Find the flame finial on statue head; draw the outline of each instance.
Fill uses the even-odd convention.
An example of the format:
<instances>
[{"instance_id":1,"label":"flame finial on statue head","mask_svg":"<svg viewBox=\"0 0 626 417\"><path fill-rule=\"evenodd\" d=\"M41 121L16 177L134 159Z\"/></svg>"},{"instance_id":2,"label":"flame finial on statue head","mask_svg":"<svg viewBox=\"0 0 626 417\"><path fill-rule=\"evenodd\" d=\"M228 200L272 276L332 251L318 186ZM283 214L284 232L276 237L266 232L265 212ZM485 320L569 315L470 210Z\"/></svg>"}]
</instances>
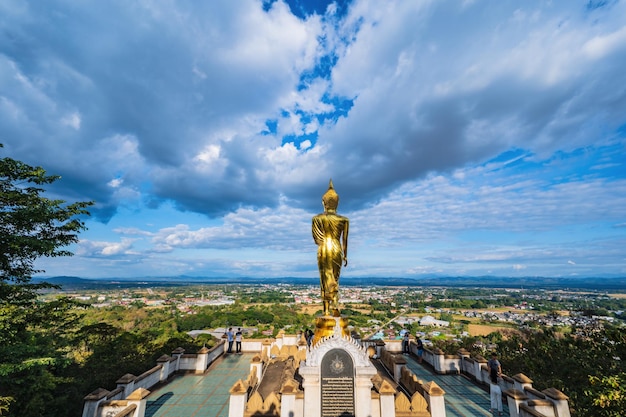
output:
<instances>
[{"instance_id":1,"label":"flame finial on statue head","mask_svg":"<svg viewBox=\"0 0 626 417\"><path fill-rule=\"evenodd\" d=\"M322 201L326 210L330 210L335 211L337 208L339 200L339 197L335 190L331 178L330 180L328 189L322 198Z\"/></svg>"}]
</instances>

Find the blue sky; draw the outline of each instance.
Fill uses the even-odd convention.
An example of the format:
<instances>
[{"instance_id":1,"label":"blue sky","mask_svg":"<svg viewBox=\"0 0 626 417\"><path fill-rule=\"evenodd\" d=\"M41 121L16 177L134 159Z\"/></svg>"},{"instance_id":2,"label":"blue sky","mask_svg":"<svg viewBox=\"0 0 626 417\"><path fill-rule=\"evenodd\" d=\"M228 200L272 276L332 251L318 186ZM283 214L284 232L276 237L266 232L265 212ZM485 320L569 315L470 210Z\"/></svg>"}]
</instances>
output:
<instances>
[{"instance_id":1,"label":"blue sky","mask_svg":"<svg viewBox=\"0 0 626 417\"><path fill-rule=\"evenodd\" d=\"M68 201L94 200L95 206L71 258L43 259L36 264L48 274L90 277L196 276L317 277L316 250L310 231L311 217L321 211L321 198L331 177L340 196L339 212L351 218L349 262L343 276L497 275L502 276L626 276L626 1L342 1L134 1L0 1L0 140L3 154L63 176L49 194Z\"/></svg>"}]
</instances>

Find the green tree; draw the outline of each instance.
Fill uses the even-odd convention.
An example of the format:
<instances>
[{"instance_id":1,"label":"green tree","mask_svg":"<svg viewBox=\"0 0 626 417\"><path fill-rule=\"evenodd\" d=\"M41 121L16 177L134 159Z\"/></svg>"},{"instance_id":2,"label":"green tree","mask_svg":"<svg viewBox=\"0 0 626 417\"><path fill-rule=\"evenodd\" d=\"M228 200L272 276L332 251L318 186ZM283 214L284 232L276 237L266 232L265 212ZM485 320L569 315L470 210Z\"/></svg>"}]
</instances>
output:
<instances>
[{"instance_id":1,"label":"green tree","mask_svg":"<svg viewBox=\"0 0 626 417\"><path fill-rule=\"evenodd\" d=\"M78 241L78 233L86 228L79 216L89 214L87 210L92 202L82 202L67 204L62 200L46 198L44 187L58 180L58 176L48 175L42 167L34 167L4 156L0 161L0 385L0 415L16 415L15 409L23 416L54 414L55 400L61 398L55 391L65 380L58 375L58 370L68 365L69 337L77 324L76 303L64 297L48 304L37 301L38 293L43 289L55 287L46 283L31 283L32 275L40 271L34 268L34 262L41 257L68 256L72 253L65 249L69 245Z\"/></svg>"},{"instance_id":2,"label":"green tree","mask_svg":"<svg viewBox=\"0 0 626 417\"><path fill-rule=\"evenodd\" d=\"M591 399L591 402L594 407L594 415L600 417L620 417L626 408L626 372L622 372L616 375L606 376L601 377L595 376L589 376L590 387L584 391L584 395Z\"/></svg>"},{"instance_id":3,"label":"green tree","mask_svg":"<svg viewBox=\"0 0 626 417\"><path fill-rule=\"evenodd\" d=\"M41 195L46 191L41 187L59 180L60 176L48 175L43 168L30 166L22 162L7 157L0 159L0 246L2 250L0 257L0 281L22 283L30 282L32 275L38 271L34 269L34 261L41 257L69 256L73 254L64 248L78 241L78 233L85 228L83 222L76 216L89 214L86 209L92 202L80 202L66 205L63 200L45 198Z\"/></svg>"},{"instance_id":4,"label":"green tree","mask_svg":"<svg viewBox=\"0 0 626 417\"><path fill-rule=\"evenodd\" d=\"M619 327L608 327L603 329L584 333L579 328L576 334L561 334L550 328L528 330L508 333L506 339L498 343L504 373L524 373L532 378L534 387L540 390L551 387L559 389L569 397L571 407L577 411L577 415L583 417L612 417L622 415L624 396L624 370L622 362L626 355L626 329Z\"/></svg>"}]
</instances>

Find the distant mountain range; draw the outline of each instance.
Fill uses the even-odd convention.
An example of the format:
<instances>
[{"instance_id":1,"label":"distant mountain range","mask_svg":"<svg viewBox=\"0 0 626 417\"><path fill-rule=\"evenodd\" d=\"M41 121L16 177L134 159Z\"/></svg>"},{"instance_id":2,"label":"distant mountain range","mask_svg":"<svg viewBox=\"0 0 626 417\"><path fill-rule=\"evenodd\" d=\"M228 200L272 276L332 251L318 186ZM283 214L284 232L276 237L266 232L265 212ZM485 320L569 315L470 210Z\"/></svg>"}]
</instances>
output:
<instances>
[{"instance_id":1,"label":"distant mountain range","mask_svg":"<svg viewBox=\"0 0 626 417\"><path fill-rule=\"evenodd\" d=\"M524 288L568 289L622 290L626 290L626 277L502 277L490 276L468 277L433 276L429 277L410 278L394 277L341 277L341 286L424 286L467 287ZM165 277L112 278L89 279L70 276L57 276L53 277L33 277L34 282L46 282L61 286L65 289L125 288L147 286L183 286L203 284L237 284L241 285L274 284L289 284L316 285L320 282L318 278L308 278L286 277L276 278L230 277L226 278L181 276Z\"/></svg>"}]
</instances>

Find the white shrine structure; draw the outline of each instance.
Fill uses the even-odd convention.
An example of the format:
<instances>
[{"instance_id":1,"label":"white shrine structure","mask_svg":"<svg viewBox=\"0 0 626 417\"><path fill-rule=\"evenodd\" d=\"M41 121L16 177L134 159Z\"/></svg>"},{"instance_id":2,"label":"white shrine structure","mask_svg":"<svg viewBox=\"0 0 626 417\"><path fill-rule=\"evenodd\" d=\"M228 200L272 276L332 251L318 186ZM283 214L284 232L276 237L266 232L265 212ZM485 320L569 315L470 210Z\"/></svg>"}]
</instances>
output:
<instances>
[{"instance_id":1,"label":"white shrine structure","mask_svg":"<svg viewBox=\"0 0 626 417\"><path fill-rule=\"evenodd\" d=\"M406 366L406 360L401 353L400 341L361 341L343 334L338 320L333 334L323 338L310 347L302 335L287 335L281 331L276 338L243 340L243 352L256 353L250 363L250 374L231 386L228 417L446 417L445 392L433 381L420 381ZM181 348L159 358L156 366L138 376L127 374L120 378L114 390L99 389L86 396L82 417L145 417L146 403L151 388L165 384L177 373L189 372L202 374L225 353L226 344L222 341L212 349L203 348L197 354L185 354ZM568 398L555 388L538 391L532 387L532 381L522 374L511 377L504 375L501 386L511 417L570 417ZM425 349L423 359L438 374L465 374L474 384L488 384L487 362L483 357L473 358L463 349L456 355L446 355L438 349ZM410 349L416 355L417 346L411 342Z\"/></svg>"}]
</instances>

